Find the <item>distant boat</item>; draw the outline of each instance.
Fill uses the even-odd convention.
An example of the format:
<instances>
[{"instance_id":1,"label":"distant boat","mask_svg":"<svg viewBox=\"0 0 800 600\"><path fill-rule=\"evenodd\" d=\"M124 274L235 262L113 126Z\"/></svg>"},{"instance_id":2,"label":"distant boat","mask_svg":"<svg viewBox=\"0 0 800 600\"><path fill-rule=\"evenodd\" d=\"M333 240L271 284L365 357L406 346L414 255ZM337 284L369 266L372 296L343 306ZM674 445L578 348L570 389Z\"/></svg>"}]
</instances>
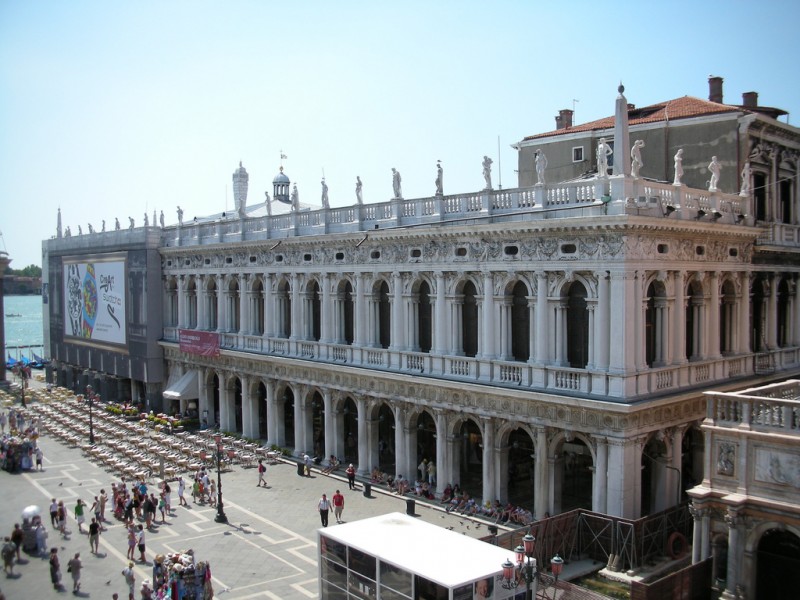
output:
<instances>
[{"instance_id":1,"label":"distant boat","mask_svg":"<svg viewBox=\"0 0 800 600\"><path fill-rule=\"evenodd\" d=\"M22 317L22 315L21 314L11 313L6 313L5 317L14 318Z\"/></svg>"},{"instance_id":2,"label":"distant boat","mask_svg":"<svg viewBox=\"0 0 800 600\"><path fill-rule=\"evenodd\" d=\"M10 353L9 352L6 364L6 368L10 369L17 365L18 361L15 359L11 357Z\"/></svg>"},{"instance_id":3,"label":"distant boat","mask_svg":"<svg viewBox=\"0 0 800 600\"><path fill-rule=\"evenodd\" d=\"M33 357L33 362L32 360L30 366L34 368L40 369L49 364L49 360L45 360L40 356L35 353L32 353Z\"/></svg>"}]
</instances>

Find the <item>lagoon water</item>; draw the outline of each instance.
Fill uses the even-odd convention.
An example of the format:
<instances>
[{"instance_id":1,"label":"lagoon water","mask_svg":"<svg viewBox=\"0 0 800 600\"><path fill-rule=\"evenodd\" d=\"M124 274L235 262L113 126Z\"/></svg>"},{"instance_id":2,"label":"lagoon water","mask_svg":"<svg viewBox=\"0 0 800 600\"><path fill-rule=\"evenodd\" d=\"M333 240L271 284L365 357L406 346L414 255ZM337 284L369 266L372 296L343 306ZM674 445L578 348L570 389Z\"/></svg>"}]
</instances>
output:
<instances>
[{"instance_id":1,"label":"lagoon water","mask_svg":"<svg viewBox=\"0 0 800 600\"><path fill-rule=\"evenodd\" d=\"M3 298L4 304L4 316L5 342L4 357L19 358L21 353L30 359L33 352L45 357L43 350L43 308L41 295L7 295ZM33 348L16 349L16 346L33 346Z\"/></svg>"}]
</instances>

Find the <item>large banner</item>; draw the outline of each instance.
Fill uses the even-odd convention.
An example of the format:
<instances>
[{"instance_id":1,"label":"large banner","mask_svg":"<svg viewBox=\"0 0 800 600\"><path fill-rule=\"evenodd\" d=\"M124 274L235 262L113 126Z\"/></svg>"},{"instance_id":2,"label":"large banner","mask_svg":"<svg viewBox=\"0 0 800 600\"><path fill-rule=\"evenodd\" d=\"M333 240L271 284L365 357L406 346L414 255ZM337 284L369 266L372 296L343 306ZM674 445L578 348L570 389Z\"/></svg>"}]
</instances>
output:
<instances>
[{"instance_id":1,"label":"large banner","mask_svg":"<svg viewBox=\"0 0 800 600\"><path fill-rule=\"evenodd\" d=\"M79 338L93 342L126 345L126 262L116 257L112 260L98 260L91 262L78 262L64 261L64 304L66 308L65 329L65 336Z\"/></svg>"},{"instance_id":2,"label":"large banner","mask_svg":"<svg viewBox=\"0 0 800 600\"><path fill-rule=\"evenodd\" d=\"M220 352L220 339L219 334L213 332L179 329L179 346L181 351L184 352L197 355L213 357L219 356Z\"/></svg>"}]
</instances>

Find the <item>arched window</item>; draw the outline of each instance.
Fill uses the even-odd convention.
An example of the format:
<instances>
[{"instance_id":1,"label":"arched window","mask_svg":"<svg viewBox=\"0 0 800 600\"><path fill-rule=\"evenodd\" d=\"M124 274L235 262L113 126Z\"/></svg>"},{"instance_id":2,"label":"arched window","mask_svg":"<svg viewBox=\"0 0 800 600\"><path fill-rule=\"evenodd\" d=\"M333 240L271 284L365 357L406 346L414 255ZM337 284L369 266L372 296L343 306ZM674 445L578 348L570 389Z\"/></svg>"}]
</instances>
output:
<instances>
[{"instance_id":1,"label":"arched window","mask_svg":"<svg viewBox=\"0 0 800 600\"><path fill-rule=\"evenodd\" d=\"M263 335L265 331L264 295L264 288L262 280L260 278L256 280L253 286L252 300L254 304L253 309L253 313L255 320L253 330L258 335Z\"/></svg>"},{"instance_id":2,"label":"arched window","mask_svg":"<svg viewBox=\"0 0 800 600\"><path fill-rule=\"evenodd\" d=\"M429 353L432 346L432 309L430 295L430 288L427 282L423 281L419 287L417 303L417 325L418 349L420 352Z\"/></svg>"},{"instance_id":3,"label":"arched window","mask_svg":"<svg viewBox=\"0 0 800 600\"><path fill-rule=\"evenodd\" d=\"M777 327L776 336L778 346L783 347L788 346L791 342L791 338L789 330L790 316L790 300L789 287L786 279L782 279L778 285L777 308L776 323Z\"/></svg>"},{"instance_id":4,"label":"arched window","mask_svg":"<svg viewBox=\"0 0 800 600\"><path fill-rule=\"evenodd\" d=\"M758 277L753 283L751 291L751 312L750 316L751 346L753 352L761 352L767 349L767 341L765 335L764 318L765 320L765 297L763 281Z\"/></svg>"},{"instance_id":5,"label":"arched window","mask_svg":"<svg viewBox=\"0 0 800 600\"><path fill-rule=\"evenodd\" d=\"M206 317L209 330L217 330L219 326L218 319L218 304L217 287L215 278L213 276L208 279L206 291L206 308L207 306Z\"/></svg>"},{"instance_id":6,"label":"arched window","mask_svg":"<svg viewBox=\"0 0 800 600\"><path fill-rule=\"evenodd\" d=\"M462 349L465 356L473 357L477 355L478 347L478 309L476 297L476 289L473 283L468 281L463 288L462 319Z\"/></svg>"},{"instance_id":7,"label":"arched window","mask_svg":"<svg viewBox=\"0 0 800 600\"><path fill-rule=\"evenodd\" d=\"M384 281L380 283L377 295L378 295L377 302L378 308L377 312L378 320L378 342L381 348L389 348L391 341L391 305L389 299L389 288L387 283Z\"/></svg>"},{"instance_id":8,"label":"arched window","mask_svg":"<svg viewBox=\"0 0 800 600\"><path fill-rule=\"evenodd\" d=\"M284 280L278 285L276 297L276 307L277 329L276 336L282 338L289 338L291 334L291 301L290 286L288 282Z\"/></svg>"},{"instance_id":9,"label":"arched window","mask_svg":"<svg viewBox=\"0 0 800 600\"><path fill-rule=\"evenodd\" d=\"M315 341L319 341L321 336L321 305L319 285L315 280L310 286L308 293L309 313L308 318L310 319L309 328L310 338Z\"/></svg>"},{"instance_id":10,"label":"arched window","mask_svg":"<svg viewBox=\"0 0 800 600\"><path fill-rule=\"evenodd\" d=\"M569 366L575 368L585 368L588 361L589 333L589 323L586 298L588 293L582 282L574 282L570 286L567 296L567 330L566 334L567 346L567 358Z\"/></svg>"},{"instance_id":11,"label":"arched window","mask_svg":"<svg viewBox=\"0 0 800 600\"><path fill-rule=\"evenodd\" d=\"M720 350L723 355L735 352L734 339L734 335L736 324L736 306L735 287L731 281L726 281L722 287L720 313L719 317L720 321L719 331L720 337Z\"/></svg>"},{"instance_id":12,"label":"arched window","mask_svg":"<svg viewBox=\"0 0 800 600\"><path fill-rule=\"evenodd\" d=\"M694 360L701 358L701 340L702 322L704 303L702 289L699 283L694 281L689 284L687 297L686 324L685 340L686 344L685 350L687 359Z\"/></svg>"},{"instance_id":13,"label":"arched window","mask_svg":"<svg viewBox=\"0 0 800 600\"><path fill-rule=\"evenodd\" d=\"M229 284L228 291L228 308L227 312L228 324L227 330L233 332L239 332L241 327L240 300L240 292L239 283L236 278L232 278Z\"/></svg>"},{"instance_id":14,"label":"arched window","mask_svg":"<svg viewBox=\"0 0 800 600\"><path fill-rule=\"evenodd\" d=\"M512 291L511 322L511 350L514 361L527 361L530 356L530 321L527 295L528 291L524 283L518 281Z\"/></svg>"},{"instance_id":15,"label":"arched window","mask_svg":"<svg viewBox=\"0 0 800 600\"><path fill-rule=\"evenodd\" d=\"M753 194L755 217L756 221L763 221L767 219L767 199L766 176L762 173L753 173Z\"/></svg>"},{"instance_id":16,"label":"arched window","mask_svg":"<svg viewBox=\"0 0 800 600\"><path fill-rule=\"evenodd\" d=\"M340 340L343 340L345 344L352 345L354 341L354 314L353 289L350 282L346 280L340 296L341 300L340 308L341 312L340 317Z\"/></svg>"},{"instance_id":17,"label":"arched window","mask_svg":"<svg viewBox=\"0 0 800 600\"><path fill-rule=\"evenodd\" d=\"M187 326L192 329L197 328L198 324L197 283L195 277L190 277L187 283L186 290L187 301L186 303L188 312L187 319Z\"/></svg>"},{"instance_id":18,"label":"arched window","mask_svg":"<svg viewBox=\"0 0 800 600\"><path fill-rule=\"evenodd\" d=\"M660 366L664 364L665 342L667 338L666 331L666 294L663 282L653 281L649 286L647 292L645 319L645 359L648 367Z\"/></svg>"},{"instance_id":19,"label":"arched window","mask_svg":"<svg viewBox=\"0 0 800 600\"><path fill-rule=\"evenodd\" d=\"M168 326L174 327L178 326L178 297L177 284L175 278L170 277L166 283L166 292L168 304L168 312L166 321Z\"/></svg>"}]
</instances>

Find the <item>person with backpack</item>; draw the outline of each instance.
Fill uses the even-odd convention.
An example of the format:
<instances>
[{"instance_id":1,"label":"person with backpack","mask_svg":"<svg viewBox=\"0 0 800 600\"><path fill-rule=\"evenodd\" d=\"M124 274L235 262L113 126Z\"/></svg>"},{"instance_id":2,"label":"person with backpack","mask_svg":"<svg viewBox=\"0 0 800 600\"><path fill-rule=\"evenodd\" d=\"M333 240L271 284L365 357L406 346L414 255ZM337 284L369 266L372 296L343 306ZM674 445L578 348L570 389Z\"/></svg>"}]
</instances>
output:
<instances>
[{"instance_id":1,"label":"person with backpack","mask_svg":"<svg viewBox=\"0 0 800 600\"><path fill-rule=\"evenodd\" d=\"M265 473L266 469L263 463L263 459L259 459L258 464L258 480L257 487L263 486L264 487L268 487L265 479Z\"/></svg>"},{"instance_id":2,"label":"person with backpack","mask_svg":"<svg viewBox=\"0 0 800 600\"><path fill-rule=\"evenodd\" d=\"M5 571L7 575L13 575L13 569L15 554L15 547L10 537L5 536L1 552Z\"/></svg>"}]
</instances>

